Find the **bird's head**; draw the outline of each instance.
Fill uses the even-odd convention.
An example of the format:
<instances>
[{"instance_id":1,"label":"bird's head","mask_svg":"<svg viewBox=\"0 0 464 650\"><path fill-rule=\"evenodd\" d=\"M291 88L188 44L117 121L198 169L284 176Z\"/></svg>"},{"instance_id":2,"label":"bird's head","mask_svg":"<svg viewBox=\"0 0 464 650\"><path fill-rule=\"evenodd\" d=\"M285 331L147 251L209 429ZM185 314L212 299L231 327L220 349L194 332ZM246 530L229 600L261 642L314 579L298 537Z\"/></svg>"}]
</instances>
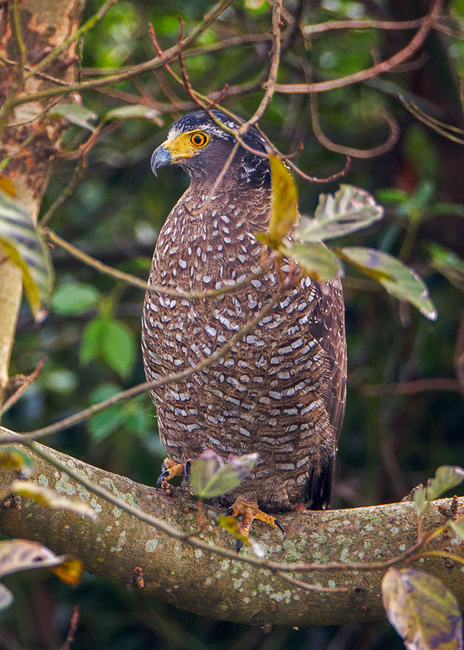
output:
<instances>
[{"instance_id":1,"label":"bird's head","mask_svg":"<svg viewBox=\"0 0 464 650\"><path fill-rule=\"evenodd\" d=\"M156 175L159 168L173 164L181 165L193 177L207 177L214 180L221 171L236 141L233 135L223 129L204 111L197 111L188 114L176 121L170 128L167 139L154 152L151 159L152 172ZM254 186L268 186L270 182L269 160L266 158L239 147L231 166L241 179L247 180ZM265 140L256 129L251 128L243 137L244 142L257 151L266 152ZM238 130L240 122L233 120L220 111L214 110L211 114L230 129Z\"/></svg>"}]
</instances>

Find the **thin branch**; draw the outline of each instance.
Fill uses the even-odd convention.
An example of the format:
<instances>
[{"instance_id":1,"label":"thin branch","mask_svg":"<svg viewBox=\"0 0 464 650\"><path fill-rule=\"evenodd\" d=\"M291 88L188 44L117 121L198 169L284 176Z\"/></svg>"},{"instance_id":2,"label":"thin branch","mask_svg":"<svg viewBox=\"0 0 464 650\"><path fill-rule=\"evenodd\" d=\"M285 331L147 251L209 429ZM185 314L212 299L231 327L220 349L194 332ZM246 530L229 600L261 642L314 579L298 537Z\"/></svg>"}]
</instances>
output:
<instances>
[{"instance_id":1,"label":"thin branch","mask_svg":"<svg viewBox=\"0 0 464 650\"><path fill-rule=\"evenodd\" d=\"M114 405L131 399L150 390L173 383L200 372L204 369L211 366L224 356L247 334L256 327L265 316L272 311L284 292L296 283L296 278L285 280L280 289L262 308L256 317L250 320L220 348L209 357L205 357L195 365L178 372L150 382L144 382L89 407L56 423L28 432L20 434L20 439L27 442L40 439L46 436L54 434L81 423L96 414ZM11 436L2 438L0 444L6 444L19 441L16 434L0 426L0 431Z\"/></svg>"},{"instance_id":2,"label":"thin branch","mask_svg":"<svg viewBox=\"0 0 464 650\"><path fill-rule=\"evenodd\" d=\"M53 231L47 228L43 228L42 232L47 239L53 244L58 246L83 263L95 269L101 273L122 281L145 291L147 290L154 293L159 293L177 298L194 301L195 300L216 298L223 295L237 291L261 276L271 267L275 259L274 255L269 257L259 270L232 284L215 289L201 292L187 293L159 285L151 285L148 287L146 281L133 275L114 268L96 259L62 238Z\"/></svg>"},{"instance_id":3,"label":"thin branch","mask_svg":"<svg viewBox=\"0 0 464 650\"><path fill-rule=\"evenodd\" d=\"M161 67L173 60L177 57L180 48L184 48L195 40L202 33L207 30L228 7L234 0L220 0L213 8L182 42L180 46L176 44L164 52L163 56L154 58L144 63L136 65L126 71L98 79L94 79L80 83L71 84L66 88L51 88L29 95L24 95L20 97L16 97L12 103L13 107L18 105L51 97L60 96L71 92L87 90L91 88L97 88L102 87L125 80L156 69Z\"/></svg>"},{"instance_id":4,"label":"thin branch","mask_svg":"<svg viewBox=\"0 0 464 650\"><path fill-rule=\"evenodd\" d=\"M10 22L16 43L19 49L20 60L19 60L17 68L17 88L22 84L24 77L24 72L27 61L27 51L23 37L21 25L20 14L18 5L20 0L13 0L13 4L11 9L12 21L10 17Z\"/></svg>"},{"instance_id":5,"label":"thin branch","mask_svg":"<svg viewBox=\"0 0 464 650\"><path fill-rule=\"evenodd\" d=\"M462 393L463 389L458 380L450 378L426 378L403 383L397 383L377 385L365 385L361 387L361 392L366 395L375 396L389 394L408 395L422 392L435 391L455 392Z\"/></svg>"},{"instance_id":6,"label":"thin branch","mask_svg":"<svg viewBox=\"0 0 464 650\"><path fill-rule=\"evenodd\" d=\"M367 69L333 80L308 84L276 84L275 91L281 93L315 93L328 91L364 81L371 78L390 71L398 65L409 58L420 48L441 12L443 0L436 0L433 5L431 12L423 19L420 27L413 38L407 46L388 59L377 64Z\"/></svg>"},{"instance_id":7,"label":"thin branch","mask_svg":"<svg viewBox=\"0 0 464 650\"><path fill-rule=\"evenodd\" d=\"M87 169L88 162L87 155L83 155L80 160L74 171L71 179L69 183L60 194L40 220L39 225L43 228L56 211L75 191L82 180Z\"/></svg>"},{"instance_id":8,"label":"thin branch","mask_svg":"<svg viewBox=\"0 0 464 650\"><path fill-rule=\"evenodd\" d=\"M274 0L272 7L272 41L271 62L268 79L265 85L265 92L258 107L250 119L241 126L238 131L240 135L244 134L248 129L259 121L267 109L271 101L274 94L280 62L280 56L281 34L280 25L282 5L282 0Z\"/></svg>"},{"instance_id":9,"label":"thin branch","mask_svg":"<svg viewBox=\"0 0 464 650\"><path fill-rule=\"evenodd\" d=\"M17 386L18 378L20 381L19 385L5 402L0 406L0 417L15 404L23 394L28 387L33 383L41 371L47 359L43 358L38 364L34 371L29 376L20 375L12 378L9 382L7 388L14 382Z\"/></svg>"},{"instance_id":10,"label":"thin branch","mask_svg":"<svg viewBox=\"0 0 464 650\"><path fill-rule=\"evenodd\" d=\"M319 34L327 31L353 29L372 29L395 30L402 30L415 29L420 26L427 17L427 16L418 19L406 21L392 21L370 20L351 20L329 21L312 25L303 26L301 30L304 37L309 37L315 34Z\"/></svg>"}]
</instances>

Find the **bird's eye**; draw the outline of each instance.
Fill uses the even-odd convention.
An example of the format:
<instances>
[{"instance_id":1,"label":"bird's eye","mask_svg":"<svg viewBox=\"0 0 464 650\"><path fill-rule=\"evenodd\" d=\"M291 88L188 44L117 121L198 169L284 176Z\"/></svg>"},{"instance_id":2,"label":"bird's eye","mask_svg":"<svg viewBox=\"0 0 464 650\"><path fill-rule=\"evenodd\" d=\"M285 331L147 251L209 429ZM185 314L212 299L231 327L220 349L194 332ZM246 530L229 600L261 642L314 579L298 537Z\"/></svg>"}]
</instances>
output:
<instances>
[{"instance_id":1,"label":"bird's eye","mask_svg":"<svg viewBox=\"0 0 464 650\"><path fill-rule=\"evenodd\" d=\"M202 132L196 132L198 133L193 133L190 137L190 142L196 147L203 147L207 144L208 140L208 139L207 135Z\"/></svg>"}]
</instances>

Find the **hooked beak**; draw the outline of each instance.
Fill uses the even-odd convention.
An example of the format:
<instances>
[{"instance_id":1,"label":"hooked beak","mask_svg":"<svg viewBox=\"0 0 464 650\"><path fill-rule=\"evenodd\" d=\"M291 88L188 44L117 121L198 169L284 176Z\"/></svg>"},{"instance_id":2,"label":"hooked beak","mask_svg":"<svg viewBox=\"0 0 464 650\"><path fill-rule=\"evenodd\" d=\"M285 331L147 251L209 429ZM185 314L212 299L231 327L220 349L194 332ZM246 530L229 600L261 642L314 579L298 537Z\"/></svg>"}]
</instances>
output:
<instances>
[{"instance_id":1,"label":"hooked beak","mask_svg":"<svg viewBox=\"0 0 464 650\"><path fill-rule=\"evenodd\" d=\"M153 152L151 159L151 168L155 176L157 176L157 170L162 167L169 165L172 161L171 153L161 145Z\"/></svg>"}]
</instances>

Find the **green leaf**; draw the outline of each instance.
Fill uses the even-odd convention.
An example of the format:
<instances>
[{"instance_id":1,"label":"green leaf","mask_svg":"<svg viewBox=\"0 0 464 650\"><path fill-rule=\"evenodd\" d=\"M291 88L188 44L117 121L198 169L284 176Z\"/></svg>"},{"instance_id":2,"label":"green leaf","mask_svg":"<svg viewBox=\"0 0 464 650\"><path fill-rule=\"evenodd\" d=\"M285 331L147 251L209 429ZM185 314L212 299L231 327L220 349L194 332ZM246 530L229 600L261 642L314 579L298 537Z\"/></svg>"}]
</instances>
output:
<instances>
[{"instance_id":1,"label":"green leaf","mask_svg":"<svg viewBox=\"0 0 464 650\"><path fill-rule=\"evenodd\" d=\"M104 118L106 121L113 120L124 120L136 118L140 118L152 121L158 125L163 127L163 123L159 111L151 107L144 105L125 105L109 111Z\"/></svg>"},{"instance_id":2,"label":"green leaf","mask_svg":"<svg viewBox=\"0 0 464 650\"><path fill-rule=\"evenodd\" d=\"M403 190L396 188L386 188L375 191L376 196L379 201L383 203L402 204L407 202L409 198L408 194Z\"/></svg>"},{"instance_id":3,"label":"green leaf","mask_svg":"<svg viewBox=\"0 0 464 650\"><path fill-rule=\"evenodd\" d=\"M99 301L100 295L97 289L91 285L73 282L67 282L57 287L52 297L51 304L52 309L57 313L65 315L76 315L85 313L96 305Z\"/></svg>"},{"instance_id":4,"label":"green leaf","mask_svg":"<svg viewBox=\"0 0 464 650\"><path fill-rule=\"evenodd\" d=\"M84 329L82 341L80 349L80 360L82 364L86 364L95 359L101 354L103 340L106 327L106 319L99 317L89 322Z\"/></svg>"},{"instance_id":5,"label":"green leaf","mask_svg":"<svg viewBox=\"0 0 464 650\"><path fill-rule=\"evenodd\" d=\"M432 266L451 282L455 287L464 293L464 261L454 253L446 248L434 244L430 247L432 256Z\"/></svg>"},{"instance_id":6,"label":"green leaf","mask_svg":"<svg viewBox=\"0 0 464 650\"><path fill-rule=\"evenodd\" d=\"M461 484L464 480L464 469L456 466L442 466L437 469L434 478L428 480L426 487L417 489L414 493L414 503L418 514L422 514L428 508L428 502L438 498L448 491Z\"/></svg>"},{"instance_id":7,"label":"green leaf","mask_svg":"<svg viewBox=\"0 0 464 650\"><path fill-rule=\"evenodd\" d=\"M94 359L101 357L117 372L123 377L127 377L132 371L136 359L135 344L135 337L131 330L121 322L106 316L101 316L90 322L85 328L80 353L81 362L85 364Z\"/></svg>"},{"instance_id":8,"label":"green leaf","mask_svg":"<svg viewBox=\"0 0 464 650\"><path fill-rule=\"evenodd\" d=\"M340 262L337 256L321 242L308 242L304 243L296 243L289 247L279 246L279 251L287 257L296 261L300 266L303 272L318 282L324 282L332 280L341 270Z\"/></svg>"},{"instance_id":9,"label":"green leaf","mask_svg":"<svg viewBox=\"0 0 464 650\"><path fill-rule=\"evenodd\" d=\"M366 227L383 218L384 210L367 191L350 185L342 184L335 194L320 195L314 218L302 217L300 224L295 234L295 239L307 242L316 242L346 235Z\"/></svg>"},{"instance_id":10,"label":"green leaf","mask_svg":"<svg viewBox=\"0 0 464 650\"><path fill-rule=\"evenodd\" d=\"M405 265L397 259L385 253L374 249L361 247L345 247L336 252L346 261L362 272L374 278L392 295L400 300L404 300L412 304L428 319L433 320L437 319L437 312L429 296L426 285L417 273L411 268Z\"/></svg>"},{"instance_id":11,"label":"green leaf","mask_svg":"<svg viewBox=\"0 0 464 650\"><path fill-rule=\"evenodd\" d=\"M463 650L462 620L457 601L453 594L447 589L441 580L425 572L409 568L399 570L391 567L386 573L382 581L382 597L388 620L405 642L406 650L431 650L437 648L441 650Z\"/></svg>"},{"instance_id":12,"label":"green leaf","mask_svg":"<svg viewBox=\"0 0 464 650\"><path fill-rule=\"evenodd\" d=\"M94 442L100 442L123 424L127 416L127 404L120 404L112 406L97 414L91 417L88 422L88 428L91 434ZM91 401L93 405L114 396L120 391L119 387L112 383L108 383L99 386L91 395Z\"/></svg>"},{"instance_id":13,"label":"green leaf","mask_svg":"<svg viewBox=\"0 0 464 650\"><path fill-rule=\"evenodd\" d=\"M50 116L57 117L64 117L74 124L87 129L91 131L95 131L95 126L91 123L98 118L98 115L94 112L78 104L61 104L52 108L49 113Z\"/></svg>"},{"instance_id":14,"label":"green leaf","mask_svg":"<svg viewBox=\"0 0 464 650\"><path fill-rule=\"evenodd\" d=\"M131 374L136 358L135 345L135 338L133 333L126 325L119 321L112 319L106 319L106 325L103 338L103 356L109 365L124 378Z\"/></svg>"},{"instance_id":15,"label":"green leaf","mask_svg":"<svg viewBox=\"0 0 464 650\"><path fill-rule=\"evenodd\" d=\"M269 225L269 245L275 248L281 243L282 239L288 235L297 221L298 217L298 200L296 187L293 179L288 170L278 157L270 155L269 158L271 170L271 209Z\"/></svg>"},{"instance_id":16,"label":"green leaf","mask_svg":"<svg viewBox=\"0 0 464 650\"><path fill-rule=\"evenodd\" d=\"M190 488L194 494L202 498L211 498L223 495L229 492L238 486L242 480L251 470L254 466L258 458L258 454L254 453L241 456L233 456L225 463L220 456L211 450L207 449L194 462L192 468L189 481Z\"/></svg>"},{"instance_id":17,"label":"green leaf","mask_svg":"<svg viewBox=\"0 0 464 650\"><path fill-rule=\"evenodd\" d=\"M88 504L83 501L75 499L69 499L63 496L56 491L40 485L35 484L31 481L16 480L11 483L9 488L13 494L17 494L29 498L42 505L51 509L69 510L78 514L94 519L98 518L95 512Z\"/></svg>"},{"instance_id":18,"label":"green leaf","mask_svg":"<svg viewBox=\"0 0 464 650\"><path fill-rule=\"evenodd\" d=\"M39 234L31 217L19 202L4 192L0 190L0 246L13 263L21 269L25 292L32 312L36 319L40 319L39 312L43 303L49 304L53 283L53 270L49 251Z\"/></svg>"}]
</instances>

